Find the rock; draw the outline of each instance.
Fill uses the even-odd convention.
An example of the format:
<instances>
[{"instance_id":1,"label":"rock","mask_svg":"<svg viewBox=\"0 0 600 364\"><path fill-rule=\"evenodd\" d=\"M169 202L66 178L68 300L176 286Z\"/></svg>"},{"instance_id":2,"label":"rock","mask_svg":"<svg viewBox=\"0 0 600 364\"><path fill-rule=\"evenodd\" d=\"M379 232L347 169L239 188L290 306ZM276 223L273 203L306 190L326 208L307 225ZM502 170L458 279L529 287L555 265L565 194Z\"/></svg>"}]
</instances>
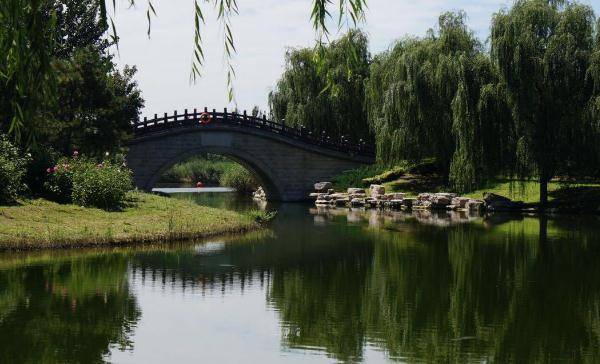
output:
<instances>
[{"instance_id":1,"label":"rock","mask_svg":"<svg viewBox=\"0 0 600 364\"><path fill-rule=\"evenodd\" d=\"M316 200L315 204L318 205L329 205L330 201L329 200L325 200L320 199Z\"/></svg>"},{"instance_id":2,"label":"rock","mask_svg":"<svg viewBox=\"0 0 600 364\"><path fill-rule=\"evenodd\" d=\"M483 200L487 209L491 211L510 211L519 210L524 207L524 203L521 201L513 201L506 197L492 193L484 193L484 198Z\"/></svg>"},{"instance_id":3,"label":"rock","mask_svg":"<svg viewBox=\"0 0 600 364\"><path fill-rule=\"evenodd\" d=\"M311 198L317 198L320 194L321 193L314 192L312 193L310 193L309 196Z\"/></svg>"},{"instance_id":4,"label":"rock","mask_svg":"<svg viewBox=\"0 0 600 364\"><path fill-rule=\"evenodd\" d=\"M365 190L362 188L349 188L348 187L347 192L349 195L360 194L366 194Z\"/></svg>"},{"instance_id":5,"label":"rock","mask_svg":"<svg viewBox=\"0 0 600 364\"><path fill-rule=\"evenodd\" d=\"M335 193L328 195L333 199L346 199L348 198L348 194L342 193Z\"/></svg>"},{"instance_id":6,"label":"rock","mask_svg":"<svg viewBox=\"0 0 600 364\"><path fill-rule=\"evenodd\" d=\"M333 186L331 182L317 182L319 183L315 183L314 186L315 191L320 192L327 192L327 190L332 188Z\"/></svg>"},{"instance_id":7,"label":"rock","mask_svg":"<svg viewBox=\"0 0 600 364\"><path fill-rule=\"evenodd\" d=\"M435 196L440 196L445 197L451 200L451 199L456 197L459 196L455 193L439 192L441 193L436 193Z\"/></svg>"},{"instance_id":8,"label":"rock","mask_svg":"<svg viewBox=\"0 0 600 364\"><path fill-rule=\"evenodd\" d=\"M470 211L479 211L483 210L484 206L485 206L485 202L481 200L470 199L466 204L465 207L467 209Z\"/></svg>"},{"instance_id":9,"label":"rock","mask_svg":"<svg viewBox=\"0 0 600 364\"><path fill-rule=\"evenodd\" d=\"M263 186L259 186L257 190L254 192L253 193L253 198L256 200L266 200L267 196L266 197L266 193L262 187Z\"/></svg>"},{"instance_id":10,"label":"rock","mask_svg":"<svg viewBox=\"0 0 600 364\"><path fill-rule=\"evenodd\" d=\"M466 204L470 199L466 197L454 197L452 200L451 204L455 206L455 208L465 209Z\"/></svg>"},{"instance_id":11,"label":"rock","mask_svg":"<svg viewBox=\"0 0 600 364\"><path fill-rule=\"evenodd\" d=\"M355 207L360 206L364 206L365 202L365 200L361 198L353 198L350 202L351 206Z\"/></svg>"},{"instance_id":12,"label":"rock","mask_svg":"<svg viewBox=\"0 0 600 364\"><path fill-rule=\"evenodd\" d=\"M334 194L335 192L335 190L330 188L330 189L327 190L327 193L330 194Z\"/></svg>"},{"instance_id":13,"label":"rock","mask_svg":"<svg viewBox=\"0 0 600 364\"><path fill-rule=\"evenodd\" d=\"M338 206L345 206L349 204L350 200L348 197L344 197L346 198L341 198L335 199L335 204Z\"/></svg>"},{"instance_id":14,"label":"rock","mask_svg":"<svg viewBox=\"0 0 600 364\"><path fill-rule=\"evenodd\" d=\"M412 198L404 198L402 201L402 205L408 208L412 208L412 207L417 200L418 199Z\"/></svg>"},{"instance_id":15,"label":"rock","mask_svg":"<svg viewBox=\"0 0 600 364\"><path fill-rule=\"evenodd\" d=\"M385 188L383 187L385 186L372 184L371 186L370 184L370 192L371 196L376 196L385 195Z\"/></svg>"},{"instance_id":16,"label":"rock","mask_svg":"<svg viewBox=\"0 0 600 364\"><path fill-rule=\"evenodd\" d=\"M349 198L351 199L356 198L366 198L366 193L355 193L353 194L349 194Z\"/></svg>"},{"instance_id":17,"label":"rock","mask_svg":"<svg viewBox=\"0 0 600 364\"><path fill-rule=\"evenodd\" d=\"M432 203L431 201L427 200L418 200L413 202L413 206L411 207L418 209L428 209L431 207Z\"/></svg>"},{"instance_id":18,"label":"rock","mask_svg":"<svg viewBox=\"0 0 600 364\"><path fill-rule=\"evenodd\" d=\"M403 205L404 199L393 199L389 201L389 206L393 208L399 208Z\"/></svg>"},{"instance_id":19,"label":"rock","mask_svg":"<svg viewBox=\"0 0 600 364\"><path fill-rule=\"evenodd\" d=\"M438 206L446 206L451 204L451 198L445 194L435 194L431 199L432 204Z\"/></svg>"},{"instance_id":20,"label":"rock","mask_svg":"<svg viewBox=\"0 0 600 364\"><path fill-rule=\"evenodd\" d=\"M401 200L405 198L405 193L386 193L385 195L386 199L391 200Z\"/></svg>"},{"instance_id":21,"label":"rock","mask_svg":"<svg viewBox=\"0 0 600 364\"><path fill-rule=\"evenodd\" d=\"M417 198L417 200L422 201L427 201L431 200L432 196L432 194L428 193L420 193Z\"/></svg>"}]
</instances>

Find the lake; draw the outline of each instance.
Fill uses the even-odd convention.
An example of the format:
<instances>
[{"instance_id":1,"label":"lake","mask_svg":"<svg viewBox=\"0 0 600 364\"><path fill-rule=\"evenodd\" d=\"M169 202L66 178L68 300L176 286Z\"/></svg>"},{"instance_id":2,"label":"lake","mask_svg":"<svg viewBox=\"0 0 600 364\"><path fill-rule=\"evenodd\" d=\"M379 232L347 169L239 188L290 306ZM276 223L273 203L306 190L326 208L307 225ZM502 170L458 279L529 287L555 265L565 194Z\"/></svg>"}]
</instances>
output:
<instances>
[{"instance_id":1,"label":"lake","mask_svg":"<svg viewBox=\"0 0 600 364\"><path fill-rule=\"evenodd\" d=\"M0 254L0 363L72 362L157 363L204 362L208 363L353 362L501 362L600 362L600 217L592 216L525 217L517 215L496 215L485 218L455 213L414 213L320 209L300 204L267 205L279 212L269 229L246 235L170 245L94 250L52 251ZM227 193L179 194L174 198L191 198L202 204L240 210L255 208L254 202Z\"/></svg>"}]
</instances>

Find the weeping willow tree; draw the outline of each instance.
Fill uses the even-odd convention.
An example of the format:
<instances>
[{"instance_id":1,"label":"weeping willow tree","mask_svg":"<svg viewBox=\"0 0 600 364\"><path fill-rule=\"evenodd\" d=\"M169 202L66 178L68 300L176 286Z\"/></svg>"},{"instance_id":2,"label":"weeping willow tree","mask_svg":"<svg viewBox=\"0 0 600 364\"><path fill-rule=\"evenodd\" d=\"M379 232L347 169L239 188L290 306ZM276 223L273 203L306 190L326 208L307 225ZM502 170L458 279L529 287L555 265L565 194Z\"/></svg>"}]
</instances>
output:
<instances>
[{"instance_id":1,"label":"weeping willow tree","mask_svg":"<svg viewBox=\"0 0 600 364\"><path fill-rule=\"evenodd\" d=\"M338 137L343 135L355 140L369 138L369 130L363 105L364 101L364 82L368 75L370 58L367 37L360 31L351 31L338 40L324 47L293 49L287 50L285 58L286 62L285 71L274 89L269 95L269 103L272 117L277 120L283 120L288 125L297 127L302 126L312 133L324 133Z\"/></svg>"},{"instance_id":2,"label":"weeping willow tree","mask_svg":"<svg viewBox=\"0 0 600 364\"><path fill-rule=\"evenodd\" d=\"M465 24L466 16L463 12L453 13L445 13L440 16L437 31L430 30L425 38L408 38L400 41L389 51L375 57L370 69L370 77L366 85L366 107L370 126L375 134L379 161L383 163L396 163L402 160L417 160L427 157L434 157L442 174L448 177L457 190L468 190L496 171L510 148L510 114L504 103L504 89L497 82L497 75L481 44Z\"/></svg>"},{"instance_id":3,"label":"weeping willow tree","mask_svg":"<svg viewBox=\"0 0 600 364\"><path fill-rule=\"evenodd\" d=\"M453 122L452 131L455 142L455 148L450 167L449 179L455 189L460 192L469 191L491 179L497 177L499 173L507 171L514 163L515 133L510 110L506 101L506 90L504 86L498 79L498 73L487 55L480 53L474 57L460 56L458 60L458 76L459 80L457 90L451 106Z\"/></svg>"},{"instance_id":4,"label":"weeping willow tree","mask_svg":"<svg viewBox=\"0 0 600 364\"><path fill-rule=\"evenodd\" d=\"M573 174L579 172L575 168L586 158L592 156L594 138L590 138L592 130L586 112L591 90L586 81L591 56L594 50L594 33L595 23L593 10L588 6L562 1L534 0L520 0L509 10L501 11L493 16L491 32L492 58L499 69L507 90L508 99L514 119L518 137L517 146L517 171L522 176L536 175L540 183L540 204L545 207L548 199L547 184L557 174Z\"/></svg>"},{"instance_id":5,"label":"weeping willow tree","mask_svg":"<svg viewBox=\"0 0 600 364\"><path fill-rule=\"evenodd\" d=\"M0 132L10 132L16 141L34 145L36 138L36 123L43 118L43 110L42 105L53 98L52 88L53 82L51 67L52 55L54 43L53 33L56 20L55 12L48 12L48 2L44 0L1 0L0 5Z\"/></svg>"}]
</instances>

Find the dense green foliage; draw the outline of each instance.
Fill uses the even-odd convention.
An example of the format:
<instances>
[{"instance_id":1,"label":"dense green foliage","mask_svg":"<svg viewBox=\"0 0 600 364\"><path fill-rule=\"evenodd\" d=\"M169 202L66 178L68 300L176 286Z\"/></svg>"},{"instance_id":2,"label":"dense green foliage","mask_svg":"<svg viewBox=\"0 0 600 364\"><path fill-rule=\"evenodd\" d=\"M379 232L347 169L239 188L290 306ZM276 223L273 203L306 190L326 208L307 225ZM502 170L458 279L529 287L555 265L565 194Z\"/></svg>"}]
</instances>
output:
<instances>
[{"instance_id":1,"label":"dense green foliage","mask_svg":"<svg viewBox=\"0 0 600 364\"><path fill-rule=\"evenodd\" d=\"M162 174L158 181L160 183L192 183L201 182L206 185L219 185L221 177L225 171L233 167L233 165L236 163L222 156L207 154L209 155L195 157L175 165Z\"/></svg>"},{"instance_id":2,"label":"dense green foliage","mask_svg":"<svg viewBox=\"0 0 600 364\"><path fill-rule=\"evenodd\" d=\"M239 164L235 164L223 172L220 178L220 185L230 187L236 189L238 193L248 193L254 191L259 186L253 174L245 168Z\"/></svg>"},{"instance_id":3,"label":"dense green foliage","mask_svg":"<svg viewBox=\"0 0 600 364\"><path fill-rule=\"evenodd\" d=\"M60 202L71 202L81 206L101 208L107 210L113 210L119 208L124 204L126 193L133 188L131 173L127 168L120 164L107 160L97 163L90 159L75 156L61 159L58 164L47 171L50 176L46 186L50 193Z\"/></svg>"},{"instance_id":4,"label":"dense green foliage","mask_svg":"<svg viewBox=\"0 0 600 364\"><path fill-rule=\"evenodd\" d=\"M15 201L19 193L25 189L24 180L27 165L29 162L29 158L23 155L19 149L15 146L4 136L0 134L0 205L2 204L11 203Z\"/></svg>"},{"instance_id":5,"label":"dense green foliage","mask_svg":"<svg viewBox=\"0 0 600 364\"><path fill-rule=\"evenodd\" d=\"M366 139L370 134L363 105L364 99L364 81L368 75L370 58L367 37L362 32L352 31L327 46L314 48L289 49L285 56L286 63L285 70L275 89L268 95L272 118L278 121L285 121L286 125L306 128L307 132L320 135L324 132L333 139L345 136L353 140Z\"/></svg>"},{"instance_id":6,"label":"dense green foliage","mask_svg":"<svg viewBox=\"0 0 600 364\"><path fill-rule=\"evenodd\" d=\"M540 0L519 0L510 10L498 12L493 18L491 31L492 57L500 72L508 93L508 97L517 131L517 154L518 166L524 175L537 175L541 184L540 198L543 205L547 199L547 184L557 173L576 174L599 162L592 150L598 140L587 117L587 105L591 96L586 78L594 48L595 17L592 9L586 5Z\"/></svg>"},{"instance_id":7,"label":"dense green foliage","mask_svg":"<svg viewBox=\"0 0 600 364\"><path fill-rule=\"evenodd\" d=\"M136 84L132 78L136 68L126 68L120 73L106 49L110 44L103 36L107 28L101 21L99 3L94 0L77 1L73 0L42 0L38 1L8 0L0 3L0 54L6 55L6 62L0 62L0 129L11 134L17 142L27 148L41 149L50 146L63 153L69 153L75 148L94 154L100 154L120 148L131 132L130 122L136 119L143 102Z\"/></svg>"},{"instance_id":8,"label":"dense green foliage","mask_svg":"<svg viewBox=\"0 0 600 364\"><path fill-rule=\"evenodd\" d=\"M506 106L503 88L497 84L497 74L481 44L466 26L464 13L446 13L440 16L437 31L430 30L425 38L408 38L398 41L392 49L374 58L369 79L366 83L366 105L369 122L375 134L379 161L385 163L398 163L404 160L419 160L426 157L434 157L442 174L447 175L455 187L460 190L470 189L487 176L496 172L510 150L510 142L512 135L510 115Z\"/></svg>"}]
</instances>

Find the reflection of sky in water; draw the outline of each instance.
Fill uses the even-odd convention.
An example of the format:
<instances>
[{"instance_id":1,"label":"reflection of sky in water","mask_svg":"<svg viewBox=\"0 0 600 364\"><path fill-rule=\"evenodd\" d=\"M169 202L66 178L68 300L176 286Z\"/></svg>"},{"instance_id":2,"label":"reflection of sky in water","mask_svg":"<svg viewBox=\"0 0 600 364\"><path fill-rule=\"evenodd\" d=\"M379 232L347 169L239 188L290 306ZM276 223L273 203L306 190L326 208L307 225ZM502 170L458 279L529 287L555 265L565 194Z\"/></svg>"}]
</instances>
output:
<instances>
[{"instance_id":1,"label":"reflection of sky in water","mask_svg":"<svg viewBox=\"0 0 600 364\"><path fill-rule=\"evenodd\" d=\"M278 313L264 301L269 285L261 286L257 279L252 285L246 285L243 291L239 289L227 289L224 294L218 286L211 290L198 287L183 287L179 280L173 285L163 286L160 282L142 281L139 272L131 280L131 286L143 315L135 330L133 350L121 351L113 347L110 354L104 359L116 363L277 363L284 361L288 363L331 363L335 359L329 358L319 347L309 350L282 348L281 341L281 328ZM367 348L364 354L365 362L373 363L386 362L384 353Z\"/></svg>"}]
</instances>

